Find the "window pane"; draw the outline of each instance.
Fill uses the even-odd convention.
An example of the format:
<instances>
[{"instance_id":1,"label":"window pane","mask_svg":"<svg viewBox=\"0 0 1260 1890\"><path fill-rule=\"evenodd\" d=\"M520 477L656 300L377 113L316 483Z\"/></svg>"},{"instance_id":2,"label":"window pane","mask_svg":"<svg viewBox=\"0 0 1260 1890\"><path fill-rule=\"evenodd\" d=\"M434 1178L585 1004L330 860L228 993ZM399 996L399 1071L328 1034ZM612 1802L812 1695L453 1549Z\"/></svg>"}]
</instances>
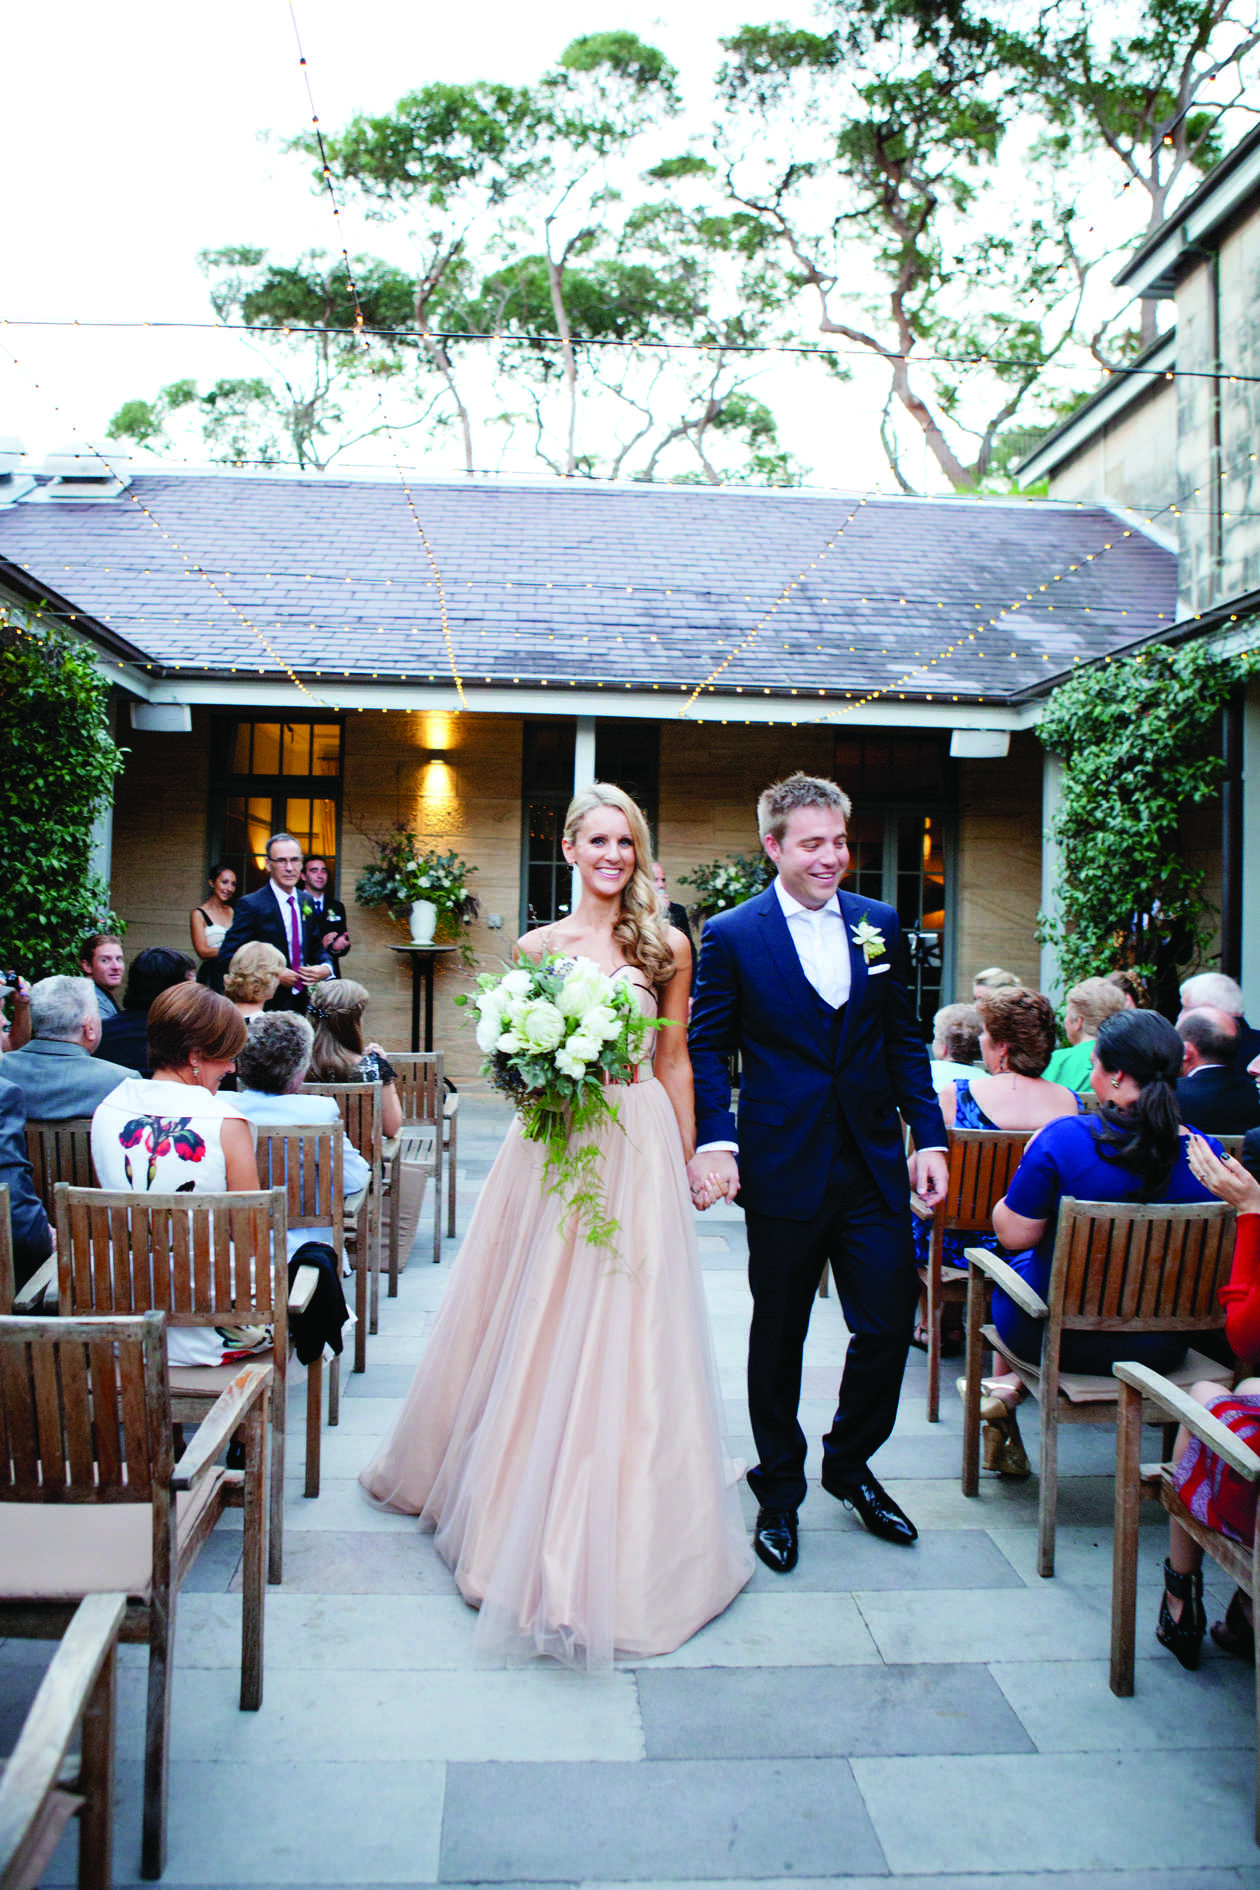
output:
<instances>
[{"instance_id":1,"label":"window pane","mask_svg":"<svg viewBox=\"0 0 1260 1890\"><path fill-rule=\"evenodd\" d=\"M307 723L282 725L282 742L281 771L287 775L308 775L311 771L310 762L311 728Z\"/></svg>"},{"instance_id":2,"label":"window pane","mask_svg":"<svg viewBox=\"0 0 1260 1890\"><path fill-rule=\"evenodd\" d=\"M313 727L313 752L311 773L322 776L338 776L341 771L341 730L339 725L317 725Z\"/></svg>"},{"instance_id":3,"label":"window pane","mask_svg":"<svg viewBox=\"0 0 1260 1890\"><path fill-rule=\"evenodd\" d=\"M235 727L232 740L229 764L229 773L246 776L250 771L250 737L252 724L240 721Z\"/></svg>"},{"instance_id":4,"label":"window pane","mask_svg":"<svg viewBox=\"0 0 1260 1890\"><path fill-rule=\"evenodd\" d=\"M276 723L255 723L253 727L253 755L251 772L258 775L274 775L280 773L280 725Z\"/></svg>"},{"instance_id":5,"label":"window pane","mask_svg":"<svg viewBox=\"0 0 1260 1890\"><path fill-rule=\"evenodd\" d=\"M266 876L266 845L272 831L272 803L269 797L249 798L247 804L248 846L258 872Z\"/></svg>"}]
</instances>

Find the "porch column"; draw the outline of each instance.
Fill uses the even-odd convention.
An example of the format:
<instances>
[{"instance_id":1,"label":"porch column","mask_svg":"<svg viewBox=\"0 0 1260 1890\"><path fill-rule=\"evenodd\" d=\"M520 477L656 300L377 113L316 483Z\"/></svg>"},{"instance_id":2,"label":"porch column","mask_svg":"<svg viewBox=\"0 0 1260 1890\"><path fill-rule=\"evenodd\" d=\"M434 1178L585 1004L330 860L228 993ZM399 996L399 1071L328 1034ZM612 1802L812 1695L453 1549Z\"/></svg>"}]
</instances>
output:
<instances>
[{"instance_id":1,"label":"porch column","mask_svg":"<svg viewBox=\"0 0 1260 1890\"><path fill-rule=\"evenodd\" d=\"M1253 680L1246 685L1242 713L1242 776L1239 790L1242 802L1242 843L1238 863L1241 882L1238 892L1241 909L1241 957L1238 975L1246 1002L1253 1012L1260 1010L1260 874L1241 871L1250 841L1260 839L1260 682Z\"/></svg>"},{"instance_id":2,"label":"porch column","mask_svg":"<svg viewBox=\"0 0 1260 1890\"><path fill-rule=\"evenodd\" d=\"M1064 763L1061 756L1046 749L1043 756L1041 910L1047 918L1058 917L1060 910L1058 883L1062 865L1060 849L1052 838L1052 828L1061 800ZM1040 954L1040 985L1043 993L1055 1001L1059 994L1060 973L1058 953L1051 944L1042 944Z\"/></svg>"},{"instance_id":3,"label":"porch column","mask_svg":"<svg viewBox=\"0 0 1260 1890\"><path fill-rule=\"evenodd\" d=\"M574 795L593 784L596 778L596 719L592 716L578 716L576 722L574 757L573 790ZM581 893L579 875L574 870L571 880L571 896L570 911L575 910Z\"/></svg>"}]
</instances>

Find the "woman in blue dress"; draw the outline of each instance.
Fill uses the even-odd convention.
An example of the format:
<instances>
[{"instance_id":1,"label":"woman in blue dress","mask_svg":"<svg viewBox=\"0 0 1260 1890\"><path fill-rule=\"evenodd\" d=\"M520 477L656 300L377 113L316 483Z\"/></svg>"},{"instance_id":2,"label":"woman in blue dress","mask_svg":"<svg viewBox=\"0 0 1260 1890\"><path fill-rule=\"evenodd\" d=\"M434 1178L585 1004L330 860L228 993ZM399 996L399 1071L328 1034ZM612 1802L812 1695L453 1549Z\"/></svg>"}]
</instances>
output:
<instances>
[{"instance_id":1,"label":"woman in blue dress","mask_svg":"<svg viewBox=\"0 0 1260 1890\"><path fill-rule=\"evenodd\" d=\"M1003 1200L994 1208L993 1223L999 1242L1014 1255L1009 1264L1044 1299L1049 1285L1059 1203L1063 1197L1116 1202L1191 1203L1212 1200L1211 1192L1192 1174L1188 1158L1188 1133L1181 1124L1174 1087L1182 1067L1184 1045L1170 1023L1154 1011L1122 1010L1102 1022L1094 1046L1090 1083L1102 1113L1050 1123L1028 1146ZM1068 1372L1107 1374L1118 1357L1140 1361L1163 1373L1176 1368L1187 1349L1185 1338L1177 1334L1063 1333L1061 1367ZM1039 1360L1043 1325L1022 1312L1000 1288L992 1295L992 1318L1003 1341L1018 1357ZM1005 1376L984 1381L984 1423L1004 1433L1008 1446L1021 1450L1014 1409L1025 1393L1017 1377Z\"/></svg>"},{"instance_id":2,"label":"woman in blue dress","mask_svg":"<svg viewBox=\"0 0 1260 1890\"><path fill-rule=\"evenodd\" d=\"M943 1086L939 1099L947 1126L961 1129L1034 1130L1079 1110L1078 1099L1065 1087L1041 1077L1056 1044L1054 1011L1047 997L1021 986L980 991L977 1001L982 1027L978 1045L984 1069ZM947 1232L943 1239L942 1260L947 1267L966 1267L966 1246L996 1247L994 1238ZM930 1217L912 1222L917 1265L927 1265L931 1231ZM943 1330L943 1354L951 1357L961 1350L961 1322ZM927 1350L926 1306L923 1302L912 1342L920 1349Z\"/></svg>"}]
</instances>

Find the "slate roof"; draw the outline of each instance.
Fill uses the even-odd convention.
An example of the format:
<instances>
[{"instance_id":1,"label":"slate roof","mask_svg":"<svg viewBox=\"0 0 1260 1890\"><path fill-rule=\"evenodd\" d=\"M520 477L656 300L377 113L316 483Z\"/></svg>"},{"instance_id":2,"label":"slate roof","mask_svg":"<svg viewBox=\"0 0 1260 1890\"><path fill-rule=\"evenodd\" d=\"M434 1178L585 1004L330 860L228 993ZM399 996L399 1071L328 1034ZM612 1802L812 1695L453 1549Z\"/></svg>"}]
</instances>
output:
<instances>
[{"instance_id":1,"label":"slate roof","mask_svg":"<svg viewBox=\"0 0 1260 1890\"><path fill-rule=\"evenodd\" d=\"M1176 556L1106 508L1058 504L593 485L412 484L419 533L401 483L153 473L137 474L124 495L91 501L28 499L0 508L0 574L45 587L135 647L156 674L257 673L419 682L449 680L441 600L457 664L471 698L485 682L686 692L724 663L717 687L762 695L883 695L999 703L1046 684L1065 669L1171 627L1176 609Z\"/></svg>"}]
</instances>

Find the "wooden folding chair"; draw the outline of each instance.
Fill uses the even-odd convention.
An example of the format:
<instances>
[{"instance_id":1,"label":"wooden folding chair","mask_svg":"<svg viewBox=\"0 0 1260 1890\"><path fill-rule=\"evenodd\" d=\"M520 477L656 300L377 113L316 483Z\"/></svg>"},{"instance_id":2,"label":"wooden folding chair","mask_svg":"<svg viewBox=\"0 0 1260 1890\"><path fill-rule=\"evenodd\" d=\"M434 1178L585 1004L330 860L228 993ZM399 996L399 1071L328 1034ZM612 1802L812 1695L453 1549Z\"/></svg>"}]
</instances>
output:
<instances>
[{"instance_id":1,"label":"wooden folding chair","mask_svg":"<svg viewBox=\"0 0 1260 1890\"><path fill-rule=\"evenodd\" d=\"M942 1258L944 1233L992 1234L992 1208L1003 1197L1032 1132L958 1128L949 1131L949 1176L947 1194L932 1212L928 1262L917 1270L927 1292L928 1361L926 1415L929 1422L939 1421L940 1378L943 1311L945 1304L965 1304L968 1274L965 1268L943 1267Z\"/></svg>"},{"instance_id":2,"label":"wooden folding chair","mask_svg":"<svg viewBox=\"0 0 1260 1890\"><path fill-rule=\"evenodd\" d=\"M57 1181L85 1187L95 1186L96 1178L90 1147L91 1117L75 1117L58 1121L28 1120L25 1126L26 1147L34 1184L51 1223L54 1217L54 1191ZM21 1312L53 1311L56 1295L56 1256L50 1256L20 1288L10 1310Z\"/></svg>"},{"instance_id":3,"label":"wooden folding chair","mask_svg":"<svg viewBox=\"0 0 1260 1890\"><path fill-rule=\"evenodd\" d=\"M256 1156L261 1186L285 1188L287 1231L306 1229L331 1230L328 1241L340 1258L345 1244L343 1171L344 1131L340 1124L323 1127L304 1125L257 1128ZM317 1498L320 1490L323 1354L306 1366L307 1379L306 1444L304 1495ZM328 1421L332 1427L339 1422L340 1356L334 1355L328 1367Z\"/></svg>"},{"instance_id":4,"label":"wooden folding chair","mask_svg":"<svg viewBox=\"0 0 1260 1890\"><path fill-rule=\"evenodd\" d=\"M378 1331L380 1274L382 1239L382 1202L386 1184L382 1111L382 1084L357 1082L335 1083L306 1082L302 1091L332 1097L337 1103L347 1138L367 1163L372 1174L366 1206L366 1228L359 1224L348 1228L349 1250L356 1272L356 1312L354 1373L366 1370L366 1337Z\"/></svg>"},{"instance_id":5,"label":"wooden folding chair","mask_svg":"<svg viewBox=\"0 0 1260 1890\"><path fill-rule=\"evenodd\" d=\"M401 1161L419 1165L433 1181L433 1263L441 1263L443 1174L448 1135L456 1135L456 1113L447 1114L447 1101L458 1104L458 1095L447 1097L442 1052L389 1053L389 1062L395 1071L396 1085L403 1112L399 1152ZM398 1275L398 1196L396 1188L391 1201L389 1240L389 1296L396 1296ZM454 1233L455 1202L454 1198L455 1170L449 1167L449 1232Z\"/></svg>"},{"instance_id":6,"label":"wooden folding chair","mask_svg":"<svg viewBox=\"0 0 1260 1890\"><path fill-rule=\"evenodd\" d=\"M66 1318L162 1311L172 1328L266 1325L273 1329L273 1347L249 1359L268 1375L271 1453L269 1580L280 1583L283 1563L283 1515L288 1345L287 1220L285 1191L153 1194L72 1188L61 1182L55 1190L59 1312ZM199 1421L239 1370L238 1365L170 1366L171 1416L175 1422Z\"/></svg>"},{"instance_id":7,"label":"wooden folding chair","mask_svg":"<svg viewBox=\"0 0 1260 1890\"><path fill-rule=\"evenodd\" d=\"M1112 1376L1063 1372L1059 1366L1063 1336L1074 1332L1197 1334L1225 1326L1217 1291L1228 1278L1234 1243L1234 1210L1223 1204L1153 1205L1081 1201L1065 1196L1060 1205L1047 1299L1043 1300L1007 1263L983 1249L970 1249L961 1492L974 1498L979 1488L981 1346L988 1344L1038 1401L1040 1418L1039 1574L1053 1576L1057 1496L1058 1427L1066 1423L1115 1423L1118 1409L1118 1381ZM982 1324L987 1294L997 1284L1030 1316L1044 1323L1040 1361L1022 1360L1005 1345L994 1326ZM1229 1384L1231 1371L1191 1349L1172 1381L1184 1387L1203 1378Z\"/></svg>"},{"instance_id":8,"label":"wooden folding chair","mask_svg":"<svg viewBox=\"0 0 1260 1890\"><path fill-rule=\"evenodd\" d=\"M1110 1688L1115 1695L1126 1698L1134 1693L1139 1504L1144 1500L1155 1500L1251 1600L1256 1620L1260 1622L1260 1531L1252 1545L1237 1543L1193 1517L1174 1486L1174 1466L1168 1462L1141 1464L1141 1424L1152 1409L1169 1424L1181 1424L1248 1482L1260 1482L1260 1456L1209 1411L1168 1379L1137 1363L1118 1363L1113 1369L1119 1384L1112 1598ZM1258 1739L1254 1837L1260 1845L1260 1666L1256 1669Z\"/></svg>"},{"instance_id":9,"label":"wooden folding chair","mask_svg":"<svg viewBox=\"0 0 1260 1890\"><path fill-rule=\"evenodd\" d=\"M30 1708L12 1755L0 1765L0 1890L35 1890L64 1828L75 1815L79 1819L78 1890L109 1890L113 1882L113 1783L117 1640L128 1602L124 1593L102 1593L86 1596L75 1611ZM67 1775L67 1761L76 1733L80 1734L80 1761Z\"/></svg>"},{"instance_id":10,"label":"wooden folding chair","mask_svg":"<svg viewBox=\"0 0 1260 1890\"><path fill-rule=\"evenodd\" d=\"M227 1507L244 1509L240 1706L255 1711L262 1700L264 1576L267 1532L265 1407L272 1376L265 1366L247 1365L235 1372L175 1465L172 1450L171 1401L164 1316L153 1312L130 1318L52 1319L0 1318L0 1502L8 1505L0 1532L0 1636L59 1637L85 1594L118 1591L128 1596L120 1638L149 1645L148 1690L141 1873L149 1879L160 1877L165 1861L169 1759L169 1732L176 1597L197 1555ZM231 1473L215 1462L233 1435L244 1436L245 1470Z\"/></svg>"}]
</instances>

